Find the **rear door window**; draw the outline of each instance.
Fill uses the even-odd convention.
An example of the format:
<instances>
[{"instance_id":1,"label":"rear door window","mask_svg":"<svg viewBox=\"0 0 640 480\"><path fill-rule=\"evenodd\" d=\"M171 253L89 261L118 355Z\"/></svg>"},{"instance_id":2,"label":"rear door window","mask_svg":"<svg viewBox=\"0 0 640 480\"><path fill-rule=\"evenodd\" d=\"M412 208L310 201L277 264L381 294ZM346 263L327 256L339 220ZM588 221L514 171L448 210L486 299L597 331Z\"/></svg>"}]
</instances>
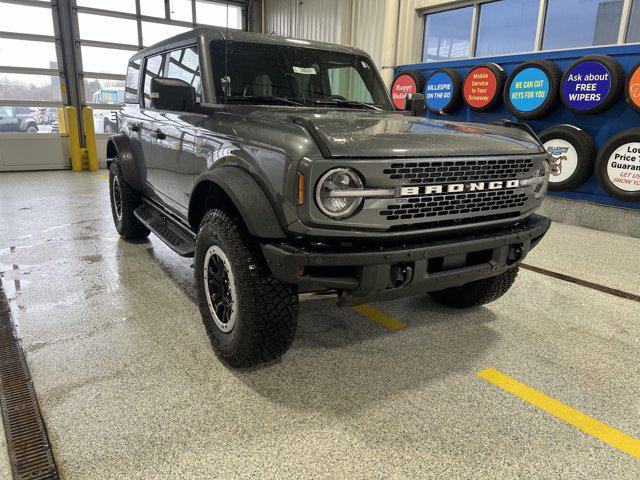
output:
<instances>
[{"instance_id":1,"label":"rear door window","mask_svg":"<svg viewBox=\"0 0 640 480\"><path fill-rule=\"evenodd\" d=\"M167 62L164 77L169 78L181 79L193 86L196 92L196 101L201 102L202 100L201 71L199 64L199 58L197 48L194 46L170 52Z\"/></svg>"}]
</instances>

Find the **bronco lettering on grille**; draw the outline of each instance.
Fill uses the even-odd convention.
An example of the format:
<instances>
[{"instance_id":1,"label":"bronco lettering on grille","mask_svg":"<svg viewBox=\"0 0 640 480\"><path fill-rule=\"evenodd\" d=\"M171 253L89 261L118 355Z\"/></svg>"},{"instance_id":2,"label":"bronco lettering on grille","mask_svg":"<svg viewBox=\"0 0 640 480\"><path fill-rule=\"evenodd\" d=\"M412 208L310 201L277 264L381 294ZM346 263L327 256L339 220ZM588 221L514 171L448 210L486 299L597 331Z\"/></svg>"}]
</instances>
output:
<instances>
[{"instance_id":1,"label":"bronco lettering on grille","mask_svg":"<svg viewBox=\"0 0 640 480\"><path fill-rule=\"evenodd\" d=\"M496 190L510 188L516 188L520 186L520 181L516 179L512 180L504 181L475 182L449 184L445 185L434 185L422 186L400 187L397 196L402 196L432 195L446 193L457 193L487 190Z\"/></svg>"}]
</instances>

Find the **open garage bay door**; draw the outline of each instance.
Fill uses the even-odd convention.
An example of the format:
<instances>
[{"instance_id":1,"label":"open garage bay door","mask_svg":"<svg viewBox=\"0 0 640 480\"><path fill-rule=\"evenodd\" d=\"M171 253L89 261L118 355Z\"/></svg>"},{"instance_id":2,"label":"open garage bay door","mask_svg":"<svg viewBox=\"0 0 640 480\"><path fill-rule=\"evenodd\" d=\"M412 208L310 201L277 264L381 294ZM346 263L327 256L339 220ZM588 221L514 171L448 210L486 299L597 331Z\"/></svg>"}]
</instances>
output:
<instances>
[{"instance_id":1,"label":"open garage bay door","mask_svg":"<svg viewBox=\"0 0 640 480\"><path fill-rule=\"evenodd\" d=\"M124 96L124 82L128 58L140 49L198 26L226 26L239 29L244 27L245 9L243 0L216 1L204 0L120 0L114 3L98 0L0 0L0 171L70 168L68 141L64 106L75 106L78 112L85 106L93 108L94 124L99 155L103 158L108 135L118 130L118 110ZM80 131L84 133L83 116L79 115Z\"/></svg>"}]
</instances>

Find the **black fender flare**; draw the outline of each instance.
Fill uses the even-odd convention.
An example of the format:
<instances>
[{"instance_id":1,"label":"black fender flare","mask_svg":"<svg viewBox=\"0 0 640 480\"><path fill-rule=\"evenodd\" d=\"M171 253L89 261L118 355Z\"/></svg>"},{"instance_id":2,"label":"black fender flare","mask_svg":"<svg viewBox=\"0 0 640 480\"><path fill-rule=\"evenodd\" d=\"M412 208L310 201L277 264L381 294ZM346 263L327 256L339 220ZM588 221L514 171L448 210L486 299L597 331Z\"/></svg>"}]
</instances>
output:
<instances>
[{"instance_id":1,"label":"black fender flare","mask_svg":"<svg viewBox=\"0 0 640 480\"><path fill-rule=\"evenodd\" d=\"M243 219L250 234L258 238L271 239L282 239L286 238L275 210L271 202L259 184L244 170L236 166L226 166L212 170L201 175L194 184L189 207L189 223L196 231L199 227L197 217L202 210L198 203L207 200L203 196L208 190L202 190L203 185L213 184L221 189L231 201Z\"/></svg>"},{"instance_id":2,"label":"black fender flare","mask_svg":"<svg viewBox=\"0 0 640 480\"><path fill-rule=\"evenodd\" d=\"M144 191L146 180L146 167L143 161L136 160L129 137L123 134L117 134L109 137L107 144L107 159L108 169L115 156L119 160L125 178L131 187L139 191Z\"/></svg>"}]
</instances>

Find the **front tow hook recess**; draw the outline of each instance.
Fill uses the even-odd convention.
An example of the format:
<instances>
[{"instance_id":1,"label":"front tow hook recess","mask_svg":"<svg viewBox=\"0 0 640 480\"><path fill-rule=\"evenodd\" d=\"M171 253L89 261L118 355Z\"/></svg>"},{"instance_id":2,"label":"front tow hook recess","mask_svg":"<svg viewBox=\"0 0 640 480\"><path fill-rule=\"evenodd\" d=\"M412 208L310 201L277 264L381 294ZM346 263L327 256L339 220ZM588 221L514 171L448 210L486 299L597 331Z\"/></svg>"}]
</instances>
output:
<instances>
[{"instance_id":1,"label":"front tow hook recess","mask_svg":"<svg viewBox=\"0 0 640 480\"><path fill-rule=\"evenodd\" d=\"M512 246L509 250L509 252L507 260L507 265L511 265L517 262L522 258L523 254L523 250L521 246Z\"/></svg>"},{"instance_id":2,"label":"front tow hook recess","mask_svg":"<svg viewBox=\"0 0 640 480\"><path fill-rule=\"evenodd\" d=\"M413 274L414 270L412 264L395 264L397 265L392 265L390 273L391 273L391 281L395 289L396 288L401 287L410 283L413 278Z\"/></svg>"}]
</instances>

